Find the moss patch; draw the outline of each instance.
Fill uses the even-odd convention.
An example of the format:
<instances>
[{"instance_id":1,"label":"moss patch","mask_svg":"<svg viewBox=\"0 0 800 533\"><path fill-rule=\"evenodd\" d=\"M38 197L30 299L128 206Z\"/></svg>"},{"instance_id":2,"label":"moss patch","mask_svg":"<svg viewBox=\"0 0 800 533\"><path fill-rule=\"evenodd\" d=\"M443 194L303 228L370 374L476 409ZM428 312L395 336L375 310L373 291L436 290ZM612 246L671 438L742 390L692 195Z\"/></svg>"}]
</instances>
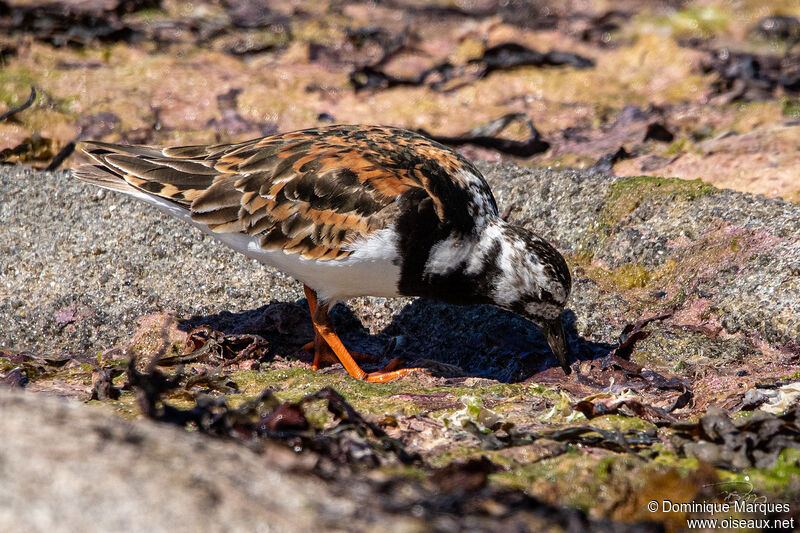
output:
<instances>
[{"instance_id":1,"label":"moss patch","mask_svg":"<svg viewBox=\"0 0 800 533\"><path fill-rule=\"evenodd\" d=\"M770 469L748 469L742 473L741 478L752 483L755 489L761 492L774 493L781 493L792 489L796 491L800 486L800 450L794 449L785 449L778 457L776 465Z\"/></svg>"},{"instance_id":2,"label":"moss patch","mask_svg":"<svg viewBox=\"0 0 800 533\"><path fill-rule=\"evenodd\" d=\"M707 5L705 6L691 6L671 14L661 20L662 24L671 29L672 33L678 37L694 37L707 38L715 34L726 31L730 20L728 12L719 6Z\"/></svg>"},{"instance_id":3,"label":"moss patch","mask_svg":"<svg viewBox=\"0 0 800 533\"><path fill-rule=\"evenodd\" d=\"M614 270L611 274L616 286L622 289L628 289L646 286L651 277L650 273L644 267L632 263L628 263Z\"/></svg>"},{"instance_id":4,"label":"moss patch","mask_svg":"<svg viewBox=\"0 0 800 533\"><path fill-rule=\"evenodd\" d=\"M416 404L403 398L392 398L397 394L419 394L430 392L416 385L411 381L397 381L384 384L373 384L360 381L342 373L328 373L293 367L295 368L272 369L259 372L246 370L233 373L231 377L245 396L253 397L266 388L272 388L278 397L285 401L298 401L308 394L315 392L327 386L333 387L359 411L375 415L394 414L412 415L423 411Z\"/></svg>"},{"instance_id":5,"label":"moss patch","mask_svg":"<svg viewBox=\"0 0 800 533\"><path fill-rule=\"evenodd\" d=\"M783 116L789 118L796 119L800 118L800 100L796 99L790 99L785 97L781 99L781 109Z\"/></svg>"},{"instance_id":6,"label":"moss patch","mask_svg":"<svg viewBox=\"0 0 800 533\"><path fill-rule=\"evenodd\" d=\"M613 227L631 213L643 202L655 198L668 198L680 201L693 201L703 195L708 194L716 190L713 186L706 184L701 179L691 180L685 180L678 178L664 178L645 176L640 176L616 180L611 186L603 208L598 217L598 221L602 227Z\"/></svg>"}]
</instances>

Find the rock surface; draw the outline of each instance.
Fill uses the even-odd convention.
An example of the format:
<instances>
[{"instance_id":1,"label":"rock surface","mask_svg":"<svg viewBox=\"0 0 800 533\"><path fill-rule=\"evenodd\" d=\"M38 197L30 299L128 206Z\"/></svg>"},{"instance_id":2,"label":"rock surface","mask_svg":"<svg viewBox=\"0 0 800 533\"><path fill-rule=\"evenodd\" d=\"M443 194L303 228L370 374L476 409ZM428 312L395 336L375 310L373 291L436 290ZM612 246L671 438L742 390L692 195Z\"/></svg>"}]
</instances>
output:
<instances>
[{"instance_id":1,"label":"rock surface","mask_svg":"<svg viewBox=\"0 0 800 533\"><path fill-rule=\"evenodd\" d=\"M0 432L4 436L0 457L0 529L32 531L279 531L344 530L338 521L345 517L358 528L364 526L355 512L355 502L329 493L320 481L284 471L293 464L291 454L280 450L260 456L241 446L211 439L155 423L126 421L76 402L0 390Z\"/></svg>"},{"instance_id":2,"label":"rock surface","mask_svg":"<svg viewBox=\"0 0 800 533\"><path fill-rule=\"evenodd\" d=\"M658 531L657 525L616 524L588 519L580 512L552 507L529 498L527 508L512 514L496 508L491 512L471 508L465 513L443 512L433 513L423 508L439 497L412 480L392 486L365 479L325 479L313 473L314 458L311 452L300 454L270 442L259 444L257 452L239 444L146 421L128 421L73 401L0 389L0 434L6 436L0 449L0 530L41 532L60 531L102 532L107 531L240 532L375 531L419 532L426 531L593 531ZM453 498L466 495L451 488L450 505ZM418 512L408 511L417 502Z\"/></svg>"},{"instance_id":3,"label":"rock surface","mask_svg":"<svg viewBox=\"0 0 800 533\"><path fill-rule=\"evenodd\" d=\"M666 311L673 314L633 357L650 365L671 367L682 362L730 358L738 360L774 349L795 350L800 340L800 205L713 188L698 182L644 178L613 179L599 173L528 169L509 164L481 165L502 209L513 205L510 221L527 226L552 241L566 256L573 272L574 288L568 311L573 349L583 358L609 351L625 324ZM0 290L0 349L96 354L131 337L138 317L165 311L207 322L247 323L260 330L276 329L260 308L268 302L296 302L302 297L299 284L281 273L248 260L181 223L121 195L104 193L69 178L67 173L46 174L6 166L0 173ZM549 353L537 329L513 314L486 307L458 308L424 300L359 299L336 313L344 338L368 350L379 351L392 335L402 339L396 352L458 365L468 374L508 381L524 379L543 368Z\"/></svg>"}]
</instances>

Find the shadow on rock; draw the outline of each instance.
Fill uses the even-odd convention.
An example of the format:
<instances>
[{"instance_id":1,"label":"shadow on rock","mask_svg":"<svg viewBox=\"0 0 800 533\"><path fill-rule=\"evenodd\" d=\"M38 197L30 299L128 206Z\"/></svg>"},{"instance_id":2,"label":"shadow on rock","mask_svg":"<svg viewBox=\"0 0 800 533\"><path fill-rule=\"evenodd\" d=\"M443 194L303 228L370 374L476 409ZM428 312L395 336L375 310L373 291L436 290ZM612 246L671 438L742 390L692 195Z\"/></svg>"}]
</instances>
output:
<instances>
[{"instance_id":1,"label":"shadow on rock","mask_svg":"<svg viewBox=\"0 0 800 533\"><path fill-rule=\"evenodd\" d=\"M255 309L234 313L226 310L216 314L193 316L180 324L180 329L189 332L202 325L207 325L227 335L259 335L269 342L271 354L289 355L294 354L299 355L302 360L306 359L299 351L302 346L314 338L313 328L305 298L295 302L273 302ZM344 343L353 350L380 355L389 339L378 336L372 336L368 330L348 307L340 304L331 308L330 315ZM312 360L309 354L307 363Z\"/></svg>"},{"instance_id":2,"label":"shadow on rock","mask_svg":"<svg viewBox=\"0 0 800 533\"><path fill-rule=\"evenodd\" d=\"M400 339L393 355L405 357L409 361L416 359L429 359L459 367L469 376L489 378L503 382L515 382L522 381L539 371L558 365L543 335L537 326L516 314L490 306L455 306L427 299L417 299L398 313L383 333ZM607 354L614 346L610 344L591 342L578 335L575 328L575 314L568 310L564 316L566 333L573 356L581 360L590 359Z\"/></svg>"},{"instance_id":3,"label":"shadow on rock","mask_svg":"<svg viewBox=\"0 0 800 533\"><path fill-rule=\"evenodd\" d=\"M385 360L395 357L404 357L409 365L420 364L424 360L456 366L468 376L488 378L502 382L523 381L538 372L558 365L543 335L536 325L513 313L486 305L457 306L420 298L403 308L380 334L372 335L350 308L340 304L331 309L331 317L345 345L353 350L373 354ZM255 309L237 313L226 311L217 314L192 317L179 326L187 331L206 324L226 334L235 335L258 335L269 341L271 354L294 354L303 360L312 358L298 353L301 346L313 339L313 329L305 299L294 303L276 302ZM569 310L564 315L565 328L573 358L581 360L591 359L608 354L614 345L589 341L578 335L575 326L575 314Z\"/></svg>"},{"instance_id":4,"label":"shadow on rock","mask_svg":"<svg viewBox=\"0 0 800 533\"><path fill-rule=\"evenodd\" d=\"M270 352L275 353L284 353L295 350L300 346L313 338L313 329L307 308L299 303L279 302L273 302L258 308L235 313L228 311L207 315L198 315L191 317L179 325L180 329L189 332L202 325L207 325L227 335L240 335L245 334L261 336L270 343Z\"/></svg>"}]
</instances>

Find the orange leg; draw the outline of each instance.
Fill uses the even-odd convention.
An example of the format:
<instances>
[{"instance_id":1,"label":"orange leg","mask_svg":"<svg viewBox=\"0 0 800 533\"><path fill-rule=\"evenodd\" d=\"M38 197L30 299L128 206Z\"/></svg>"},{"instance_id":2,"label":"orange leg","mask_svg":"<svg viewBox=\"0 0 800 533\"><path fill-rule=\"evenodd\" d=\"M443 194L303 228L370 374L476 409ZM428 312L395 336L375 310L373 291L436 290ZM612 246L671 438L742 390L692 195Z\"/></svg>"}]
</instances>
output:
<instances>
[{"instance_id":1,"label":"orange leg","mask_svg":"<svg viewBox=\"0 0 800 533\"><path fill-rule=\"evenodd\" d=\"M308 302L315 331L315 339L313 343L315 356L312 368L317 369L325 356L325 345L332 351L350 375L354 378L376 383L386 383L415 371L424 370L420 368L410 368L395 370L389 368L395 368L398 364L397 360L393 360L384 370L367 374L358 365L352 354L347 350L335 332L331 321L328 315L328 304L319 304L314 290L304 285L304 289ZM366 354L357 354L361 356Z\"/></svg>"},{"instance_id":2,"label":"orange leg","mask_svg":"<svg viewBox=\"0 0 800 533\"><path fill-rule=\"evenodd\" d=\"M306 344L301 348L305 351L314 353L314 361L312 364L312 369L317 370L321 367L323 363L337 363L340 361L328 345L315 329L315 335L314 340ZM352 351L350 353L355 361L361 363L372 363L377 362L377 358L370 354Z\"/></svg>"},{"instance_id":3,"label":"orange leg","mask_svg":"<svg viewBox=\"0 0 800 533\"><path fill-rule=\"evenodd\" d=\"M323 362L330 363L337 363L339 360L328 344L325 341L318 331L315 324L315 339L303 346L303 351L314 352L314 359L312 365L312 370L319 370ZM318 304L316 294L313 290L304 285L304 291L306 295L312 319L318 311ZM373 355L357 352L351 352L349 353L356 362L371 363L378 361ZM327 313L327 306L324 310L325 316L325 321L330 322Z\"/></svg>"}]
</instances>

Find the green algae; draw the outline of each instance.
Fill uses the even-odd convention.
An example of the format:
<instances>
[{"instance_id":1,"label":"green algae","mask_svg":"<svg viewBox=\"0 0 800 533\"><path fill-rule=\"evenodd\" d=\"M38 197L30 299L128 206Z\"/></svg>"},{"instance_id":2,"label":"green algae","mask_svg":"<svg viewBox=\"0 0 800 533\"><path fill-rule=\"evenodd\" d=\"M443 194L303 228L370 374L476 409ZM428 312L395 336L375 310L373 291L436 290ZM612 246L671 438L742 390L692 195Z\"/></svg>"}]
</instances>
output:
<instances>
[{"instance_id":1,"label":"green algae","mask_svg":"<svg viewBox=\"0 0 800 533\"><path fill-rule=\"evenodd\" d=\"M313 370L298 367L262 369L261 371L245 370L236 371L230 376L244 396L253 397L266 388L272 389L283 401L296 401L325 387L333 387L359 411L375 415L400 414L407 416L426 412L445 417L457 412L460 408L430 410L415 402L409 395L428 395L445 392L453 401L483 407L485 398L491 397L497 401L499 412L504 411L503 404L535 396L553 399L558 397L557 393L546 387L499 383L487 385L445 386L423 387L415 379L403 379L384 384L375 384L357 380L346 374ZM465 402L465 398L472 398L473 402Z\"/></svg>"},{"instance_id":2,"label":"green algae","mask_svg":"<svg viewBox=\"0 0 800 533\"><path fill-rule=\"evenodd\" d=\"M398 413L406 415L418 414L423 410L414 403L402 398L393 398L392 395L413 393L418 394L427 392L426 390L407 382L396 381L385 384L374 384L355 379L345 374L328 373L297 367L293 368L271 369L259 372L248 370L239 371L231 374L231 378L245 395L254 396L266 388L273 389L277 397L284 401L298 401L307 395L329 386L338 391L353 407L362 412L370 414L389 414Z\"/></svg>"},{"instance_id":3,"label":"green algae","mask_svg":"<svg viewBox=\"0 0 800 533\"><path fill-rule=\"evenodd\" d=\"M726 31L730 22L729 12L719 6L711 5L704 6L691 6L675 12L663 18L659 22L670 29L675 36L685 38L692 37L707 38Z\"/></svg>"},{"instance_id":4,"label":"green algae","mask_svg":"<svg viewBox=\"0 0 800 533\"><path fill-rule=\"evenodd\" d=\"M644 202L654 199L669 199L675 201L693 201L702 196L713 192L717 189L699 179L693 180L686 180L678 178L665 178L646 176L638 176L619 179L610 185L608 194L604 202L603 208L598 216L598 221L601 227L607 229L612 227L619 223Z\"/></svg>"},{"instance_id":5,"label":"green algae","mask_svg":"<svg viewBox=\"0 0 800 533\"><path fill-rule=\"evenodd\" d=\"M796 99L790 99L786 97L782 97L780 101L781 107L781 111L783 116L789 118L796 119L800 118L800 100Z\"/></svg>"},{"instance_id":6,"label":"green algae","mask_svg":"<svg viewBox=\"0 0 800 533\"><path fill-rule=\"evenodd\" d=\"M408 465L386 465L378 468L379 471L388 478L403 478L420 481L425 481L428 477L428 473L419 467Z\"/></svg>"},{"instance_id":7,"label":"green algae","mask_svg":"<svg viewBox=\"0 0 800 533\"><path fill-rule=\"evenodd\" d=\"M637 416L609 415L605 415L591 419L591 425L600 429L614 431L619 431L623 432L632 430L643 431L656 428L655 425Z\"/></svg>"},{"instance_id":8,"label":"green algae","mask_svg":"<svg viewBox=\"0 0 800 533\"><path fill-rule=\"evenodd\" d=\"M498 460L498 453L485 450L477 446L461 445L456 447L450 448L444 451L425 458L428 464L436 468L445 466L453 462L465 462L471 459L478 459L484 456L495 462L505 466L508 462L503 460L502 458Z\"/></svg>"},{"instance_id":9,"label":"green algae","mask_svg":"<svg viewBox=\"0 0 800 533\"><path fill-rule=\"evenodd\" d=\"M690 472L698 469L699 465L699 461L693 457L682 457L672 451L664 450L662 445L657 445L652 448L657 452L655 456L652 460L653 463L677 470L681 475L685 475Z\"/></svg>"},{"instance_id":10,"label":"green algae","mask_svg":"<svg viewBox=\"0 0 800 533\"><path fill-rule=\"evenodd\" d=\"M154 22L167 19L168 13L165 11L156 7L146 7L133 12L135 13L130 13L123 16L123 21L128 23L136 21L143 22Z\"/></svg>"},{"instance_id":11,"label":"green algae","mask_svg":"<svg viewBox=\"0 0 800 533\"><path fill-rule=\"evenodd\" d=\"M569 445L565 453L551 458L546 458L534 463L517 466L510 471L494 474L490 477L491 481L501 486L521 490L547 501L578 508L588 512L597 513L600 508L612 508L630 497L629 488L639 489L644 486L652 475L662 472L666 467L643 462L635 456L618 454L611 454L601 458L593 457L584 453L577 447Z\"/></svg>"},{"instance_id":12,"label":"green algae","mask_svg":"<svg viewBox=\"0 0 800 533\"><path fill-rule=\"evenodd\" d=\"M0 358L0 372L6 373L20 366L20 365L16 364L12 362L7 358Z\"/></svg>"},{"instance_id":13,"label":"green algae","mask_svg":"<svg viewBox=\"0 0 800 533\"><path fill-rule=\"evenodd\" d=\"M611 278L616 286L622 289L641 288L647 285L651 278L651 273L643 266L632 263L626 263L610 273Z\"/></svg>"},{"instance_id":14,"label":"green algae","mask_svg":"<svg viewBox=\"0 0 800 533\"><path fill-rule=\"evenodd\" d=\"M40 367L29 364L25 364L21 366L22 371L31 382L35 381L40 384L48 381L53 382L59 381L72 384L91 385L91 378L94 367L90 364L84 363L72 367L55 370L40 370Z\"/></svg>"},{"instance_id":15,"label":"green algae","mask_svg":"<svg viewBox=\"0 0 800 533\"><path fill-rule=\"evenodd\" d=\"M484 434L488 434L492 432L492 428L501 421L501 417L494 411L486 407L483 398L476 396L463 396L460 401L466 406L462 409L441 417L445 427L466 427L471 424Z\"/></svg>"},{"instance_id":16,"label":"green algae","mask_svg":"<svg viewBox=\"0 0 800 533\"><path fill-rule=\"evenodd\" d=\"M9 65L5 65L0 71L0 101L11 107L18 106L28 99L30 92L30 88L36 81L36 77L31 70L23 66L17 65L13 66Z\"/></svg>"},{"instance_id":17,"label":"green algae","mask_svg":"<svg viewBox=\"0 0 800 533\"><path fill-rule=\"evenodd\" d=\"M92 405L96 405L104 409L109 409L118 416L128 420L133 420L138 418L141 413L134 393L132 392L123 390L117 400L89 400L87 404Z\"/></svg>"},{"instance_id":18,"label":"green algae","mask_svg":"<svg viewBox=\"0 0 800 533\"><path fill-rule=\"evenodd\" d=\"M630 359L640 365L650 368L669 369L676 368L681 362L688 363L741 364L752 354L752 344L742 338L712 338L701 332L697 332L686 329L673 328L652 330L651 335L637 343Z\"/></svg>"},{"instance_id":19,"label":"green algae","mask_svg":"<svg viewBox=\"0 0 800 533\"><path fill-rule=\"evenodd\" d=\"M596 253L615 232L618 226L641 205L648 202L669 201L670 203L695 201L702 196L716 192L716 188L699 180L686 180L678 178L665 178L646 176L637 176L618 179L611 183L595 222L585 233L582 242L578 243L577 252L569 257L571 265L583 268L588 276L597 281L603 282L615 291L645 288L655 280L661 280L672 271L676 270L677 264L669 261L656 272L649 270L643 265L635 263L627 263L610 270L593 265L592 261Z\"/></svg>"},{"instance_id":20,"label":"green algae","mask_svg":"<svg viewBox=\"0 0 800 533\"><path fill-rule=\"evenodd\" d=\"M693 151L692 147L693 143L689 139L685 138L681 138L674 141L670 144L666 151L666 155L674 155L681 154L686 152Z\"/></svg>"},{"instance_id":21,"label":"green algae","mask_svg":"<svg viewBox=\"0 0 800 533\"><path fill-rule=\"evenodd\" d=\"M800 485L800 450L794 449L785 449L779 455L775 465L771 468L767 469L761 469L753 468L745 470L735 478L751 482L756 490L769 493L782 493L793 487L795 491Z\"/></svg>"},{"instance_id":22,"label":"green algae","mask_svg":"<svg viewBox=\"0 0 800 533\"><path fill-rule=\"evenodd\" d=\"M571 479L577 472L594 468L595 461L581 454L576 447L569 445L565 453L556 457L543 459L537 462L518 466L509 471L494 474L491 479L500 485L523 490L530 491L534 485L543 482L550 484L559 484Z\"/></svg>"}]
</instances>

